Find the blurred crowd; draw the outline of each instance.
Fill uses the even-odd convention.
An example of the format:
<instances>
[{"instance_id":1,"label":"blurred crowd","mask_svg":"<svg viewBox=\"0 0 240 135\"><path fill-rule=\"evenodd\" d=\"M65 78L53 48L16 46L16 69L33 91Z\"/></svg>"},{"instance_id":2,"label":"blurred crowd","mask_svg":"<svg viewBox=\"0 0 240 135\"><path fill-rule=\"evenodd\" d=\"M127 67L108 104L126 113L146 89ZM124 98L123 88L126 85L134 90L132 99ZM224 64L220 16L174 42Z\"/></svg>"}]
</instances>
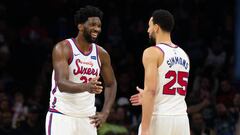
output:
<instances>
[{"instance_id":1,"label":"blurred crowd","mask_svg":"<svg viewBox=\"0 0 240 135\"><path fill-rule=\"evenodd\" d=\"M234 66L235 62L234 47L234 1L214 0L194 0L190 1L184 0L148 0L148 2L142 0L112 1L103 0L101 1L95 0L90 3L86 0L49 0L33 1L29 0L13 1L1 0L0 5L0 135L44 135L45 115L48 109L49 95L51 80L52 65L51 62L51 52L54 45L61 40L68 38L75 37L77 31L73 21L73 14L76 9L87 4L92 4L99 7L103 10L104 14L102 32L97 43L105 48L110 54L118 85L117 99L106 122L99 130L99 135L137 135L138 126L141 116L141 107L134 107L130 105L129 98L132 94L137 93L135 86L143 87L143 67L141 61L142 53L145 47L149 46L147 30L148 20L152 11L158 8L168 9L174 14L176 25L172 37L173 41L187 52L190 58L191 66L188 88L188 93L186 98L190 122L191 131L191 135L240 135L240 119L239 115L240 101L240 84L234 77ZM103 100L103 95L96 95L96 105L101 111Z\"/></svg>"}]
</instances>

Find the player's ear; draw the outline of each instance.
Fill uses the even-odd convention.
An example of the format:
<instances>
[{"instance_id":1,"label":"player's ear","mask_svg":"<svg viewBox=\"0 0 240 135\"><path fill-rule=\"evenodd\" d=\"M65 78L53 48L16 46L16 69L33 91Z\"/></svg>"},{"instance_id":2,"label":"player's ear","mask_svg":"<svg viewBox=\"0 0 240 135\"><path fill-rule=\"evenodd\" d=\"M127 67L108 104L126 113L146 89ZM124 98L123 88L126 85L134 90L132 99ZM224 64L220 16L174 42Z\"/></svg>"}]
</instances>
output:
<instances>
[{"instance_id":1,"label":"player's ear","mask_svg":"<svg viewBox=\"0 0 240 135\"><path fill-rule=\"evenodd\" d=\"M154 28L153 28L156 33L159 29L159 26L156 24L154 24Z\"/></svg>"},{"instance_id":2,"label":"player's ear","mask_svg":"<svg viewBox=\"0 0 240 135\"><path fill-rule=\"evenodd\" d=\"M84 27L83 24L78 24L77 26L79 31L83 31Z\"/></svg>"}]
</instances>

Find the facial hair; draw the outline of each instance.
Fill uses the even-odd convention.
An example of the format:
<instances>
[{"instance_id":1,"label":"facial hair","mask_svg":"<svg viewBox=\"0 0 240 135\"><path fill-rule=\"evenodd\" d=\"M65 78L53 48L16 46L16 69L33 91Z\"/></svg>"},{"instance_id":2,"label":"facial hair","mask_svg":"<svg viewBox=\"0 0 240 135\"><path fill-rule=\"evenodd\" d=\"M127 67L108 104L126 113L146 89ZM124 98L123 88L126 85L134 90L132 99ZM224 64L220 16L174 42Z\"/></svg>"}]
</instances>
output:
<instances>
[{"instance_id":1,"label":"facial hair","mask_svg":"<svg viewBox=\"0 0 240 135\"><path fill-rule=\"evenodd\" d=\"M85 29L84 28L83 35L83 36L88 43L93 43L95 41L91 36L89 31Z\"/></svg>"},{"instance_id":2,"label":"facial hair","mask_svg":"<svg viewBox=\"0 0 240 135\"><path fill-rule=\"evenodd\" d=\"M156 45L156 41L154 37L150 36L152 37L149 37L149 44L152 45Z\"/></svg>"}]
</instances>

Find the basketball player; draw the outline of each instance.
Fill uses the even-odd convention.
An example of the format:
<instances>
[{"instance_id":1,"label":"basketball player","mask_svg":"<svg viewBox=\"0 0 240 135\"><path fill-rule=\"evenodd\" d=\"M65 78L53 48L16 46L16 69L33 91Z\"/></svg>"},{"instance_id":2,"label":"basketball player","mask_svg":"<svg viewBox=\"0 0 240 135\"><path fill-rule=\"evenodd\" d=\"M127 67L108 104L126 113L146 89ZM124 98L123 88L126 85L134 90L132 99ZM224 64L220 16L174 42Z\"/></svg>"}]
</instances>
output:
<instances>
[{"instance_id":1,"label":"basketball player","mask_svg":"<svg viewBox=\"0 0 240 135\"><path fill-rule=\"evenodd\" d=\"M186 110L187 110L185 99L187 89L189 69L190 67L189 59L186 53L178 46L172 43L171 38L171 32L174 26L174 20L173 15L169 12L165 10L160 9L153 12L152 16L149 21L149 26L148 31L150 39L154 41L156 45L148 48L144 50L142 59L144 68L145 75L144 80L144 90L137 87L139 93L134 95L130 98L132 105L142 105L142 120L141 124L139 128L139 135L190 135L189 122Z\"/></svg>"},{"instance_id":2,"label":"basketball player","mask_svg":"<svg viewBox=\"0 0 240 135\"><path fill-rule=\"evenodd\" d=\"M91 6L87 6L78 10L75 15L75 22L78 29L78 35L74 38L70 38L57 43L52 52L53 68L54 68L52 76L52 89L50 93L50 101L49 110L46 117L46 135L97 135L97 127L101 125L106 119L114 102L116 93L116 80L110 61L110 56L103 48L94 43L101 31L101 20L103 13L98 8ZM105 99L102 111L96 113L95 102L95 94L100 94L103 90L102 82L99 80L100 70L104 83L104 91Z\"/></svg>"}]
</instances>

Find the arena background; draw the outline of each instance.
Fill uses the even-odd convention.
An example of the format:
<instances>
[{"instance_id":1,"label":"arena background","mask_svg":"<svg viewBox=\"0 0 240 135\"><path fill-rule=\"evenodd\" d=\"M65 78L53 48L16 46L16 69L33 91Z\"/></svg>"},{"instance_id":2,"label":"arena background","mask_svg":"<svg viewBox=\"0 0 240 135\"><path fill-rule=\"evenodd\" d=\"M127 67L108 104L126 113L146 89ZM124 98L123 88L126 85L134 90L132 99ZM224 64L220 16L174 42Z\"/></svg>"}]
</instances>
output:
<instances>
[{"instance_id":1,"label":"arena background","mask_svg":"<svg viewBox=\"0 0 240 135\"><path fill-rule=\"evenodd\" d=\"M239 126L240 86L240 13L240 4L239 0L163 0L116 0L112 1L102 0L23 0L16 1L10 0L1 0L0 3L0 135L44 135L44 129L45 115L48 109L49 95L51 80L52 65L51 62L51 52L54 45L59 41L68 38L76 36L76 29L73 22L73 17L74 11L85 5L91 5L98 6L104 13L102 32L97 43L105 48L111 56L112 63L118 83L118 88L117 99L107 122L99 131L99 135L136 135L141 115L140 107L132 107L128 100L131 95L137 92L135 89L136 85L143 87L143 67L141 61L142 53L145 48L149 46L148 39L147 28L148 20L153 10L160 8L169 10L173 13L176 23L172 36L174 43L185 49L189 56L191 61L191 69L186 100L188 105L188 110L191 126L192 135L214 135L239 135L237 130ZM103 101L103 95L97 96L96 105L100 111Z\"/></svg>"}]
</instances>

